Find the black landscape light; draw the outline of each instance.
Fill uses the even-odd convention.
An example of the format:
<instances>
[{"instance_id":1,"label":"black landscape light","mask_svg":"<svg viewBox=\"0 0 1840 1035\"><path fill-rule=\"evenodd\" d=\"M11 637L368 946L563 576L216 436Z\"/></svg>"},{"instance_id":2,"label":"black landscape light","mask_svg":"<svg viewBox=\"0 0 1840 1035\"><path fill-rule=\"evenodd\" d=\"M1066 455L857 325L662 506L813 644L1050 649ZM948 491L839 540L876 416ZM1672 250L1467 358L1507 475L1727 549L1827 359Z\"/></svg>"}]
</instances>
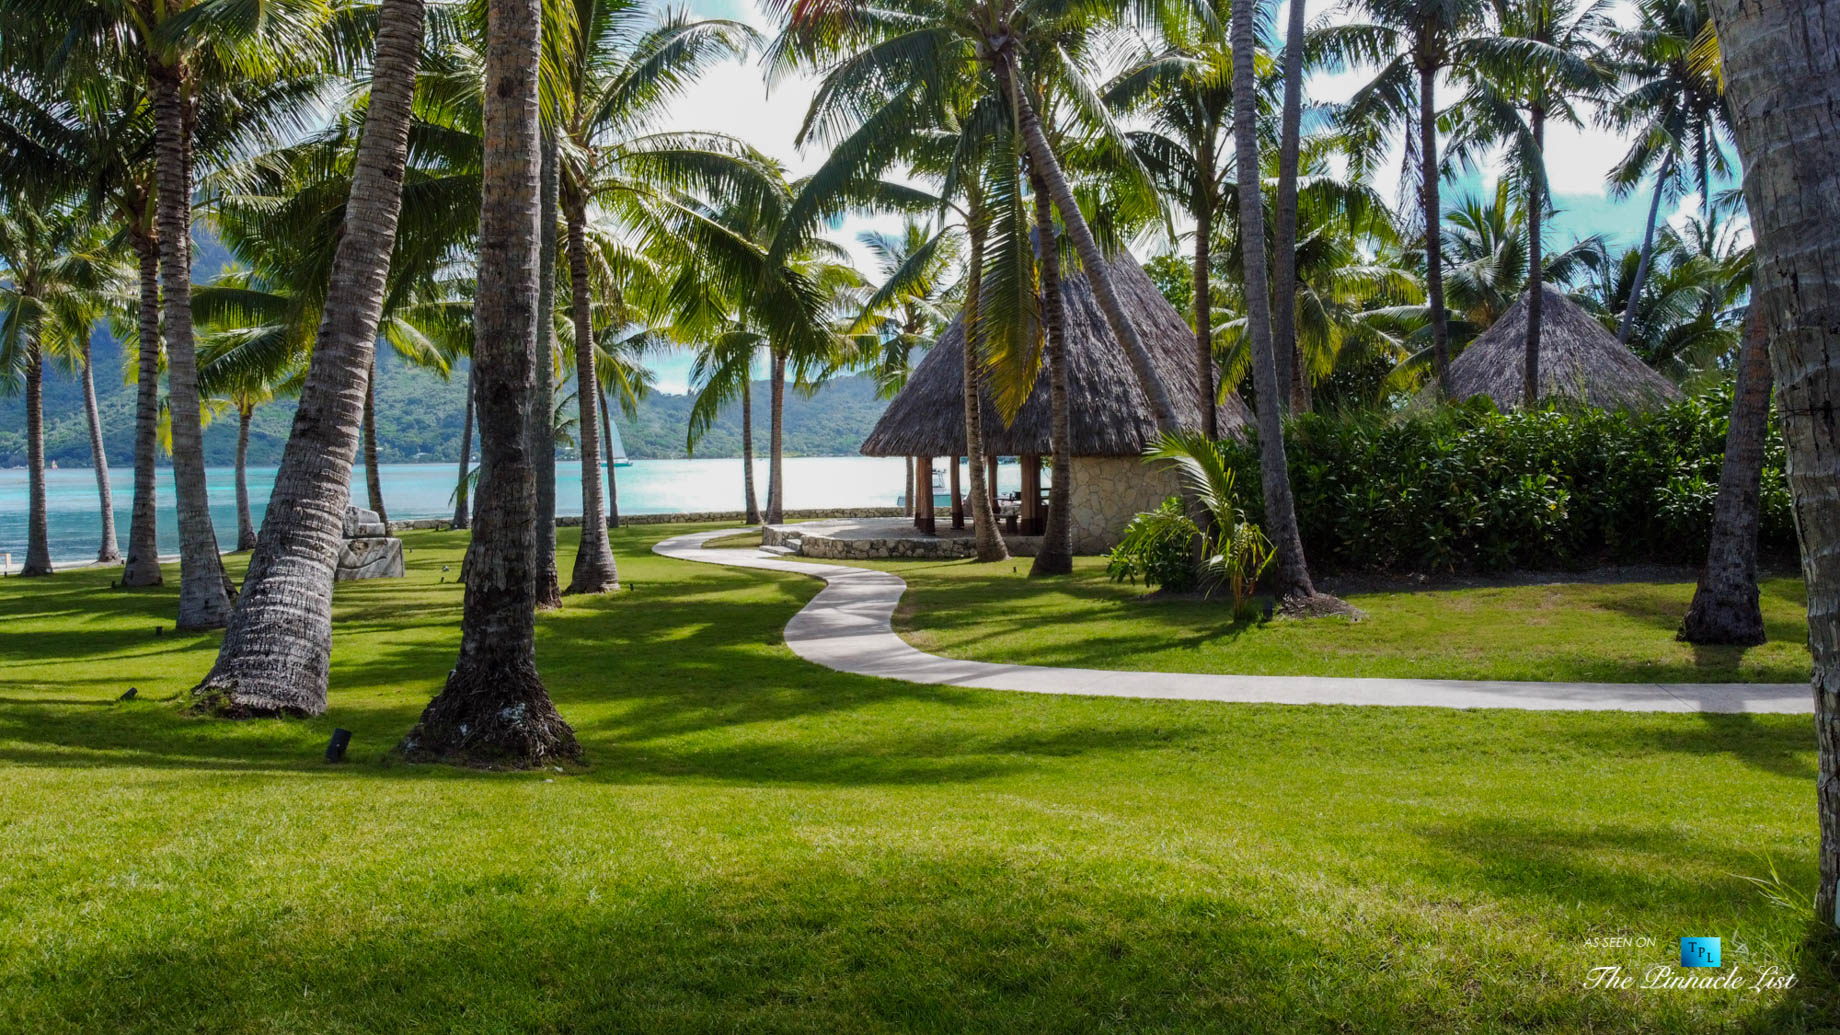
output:
<instances>
[{"instance_id":1,"label":"black landscape light","mask_svg":"<svg viewBox=\"0 0 1840 1035\"><path fill-rule=\"evenodd\" d=\"M325 755L326 762L342 762L351 739L351 732L342 728L335 728L326 748Z\"/></svg>"},{"instance_id":2,"label":"black landscape light","mask_svg":"<svg viewBox=\"0 0 1840 1035\"><path fill-rule=\"evenodd\" d=\"M1263 609L1263 620L1269 622L1274 618L1275 601L1269 598L1264 602Z\"/></svg>"},{"instance_id":3,"label":"black landscape light","mask_svg":"<svg viewBox=\"0 0 1840 1035\"><path fill-rule=\"evenodd\" d=\"M124 702L132 700L136 697L138 692L136 687L131 686L122 694L118 698L118 702Z\"/></svg>"}]
</instances>

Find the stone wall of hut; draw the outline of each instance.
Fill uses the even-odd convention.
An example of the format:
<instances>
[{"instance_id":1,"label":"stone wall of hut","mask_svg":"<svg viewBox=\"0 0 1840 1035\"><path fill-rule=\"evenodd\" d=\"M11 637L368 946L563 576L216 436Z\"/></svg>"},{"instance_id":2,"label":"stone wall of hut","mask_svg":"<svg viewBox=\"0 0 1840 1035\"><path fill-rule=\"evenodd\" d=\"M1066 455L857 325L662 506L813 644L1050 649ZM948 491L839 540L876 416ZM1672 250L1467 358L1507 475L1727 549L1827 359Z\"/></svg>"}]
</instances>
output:
<instances>
[{"instance_id":1,"label":"stone wall of hut","mask_svg":"<svg viewBox=\"0 0 1840 1035\"><path fill-rule=\"evenodd\" d=\"M1155 468L1131 457L1076 457L1072 458L1073 478L1070 506L1073 546L1076 554L1098 554L1107 552L1120 541L1125 526L1139 513L1154 510L1163 500L1179 491L1177 476L1172 472Z\"/></svg>"}]
</instances>

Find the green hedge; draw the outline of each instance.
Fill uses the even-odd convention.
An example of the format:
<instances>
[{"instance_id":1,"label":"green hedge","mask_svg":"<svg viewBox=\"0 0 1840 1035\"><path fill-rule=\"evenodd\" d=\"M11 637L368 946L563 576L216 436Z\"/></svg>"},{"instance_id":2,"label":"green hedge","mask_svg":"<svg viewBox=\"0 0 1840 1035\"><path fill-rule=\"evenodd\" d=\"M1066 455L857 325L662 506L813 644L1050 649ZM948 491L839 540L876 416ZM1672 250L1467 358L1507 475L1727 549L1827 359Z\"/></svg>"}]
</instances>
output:
<instances>
[{"instance_id":1,"label":"green hedge","mask_svg":"<svg viewBox=\"0 0 1840 1035\"><path fill-rule=\"evenodd\" d=\"M1485 401L1416 414L1355 416L1305 415L1287 422L1286 444L1302 537L1313 567L1343 570L1473 571L1576 568L1608 563L1703 564L1732 397L1728 386L1648 415L1586 410L1501 414ZM1793 555L1795 544L1781 439L1772 420L1764 471L1761 540L1766 555ZM1261 517L1257 445L1250 441L1222 447L1248 493L1247 513Z\"/></svg>"}]
</instances>

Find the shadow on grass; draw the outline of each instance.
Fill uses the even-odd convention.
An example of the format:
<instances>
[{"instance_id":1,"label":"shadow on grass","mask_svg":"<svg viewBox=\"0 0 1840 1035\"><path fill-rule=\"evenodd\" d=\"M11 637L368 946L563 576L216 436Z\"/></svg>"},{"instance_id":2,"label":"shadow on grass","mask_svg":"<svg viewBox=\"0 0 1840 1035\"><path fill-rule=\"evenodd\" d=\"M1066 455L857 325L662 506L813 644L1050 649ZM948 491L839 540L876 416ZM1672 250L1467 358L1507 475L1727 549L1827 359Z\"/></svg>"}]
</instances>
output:
<instances>
[{"instance_id":1,"label":"shadow on grass","mask_svg":"<svg viewBox=\"0 0 1840 1035\"><path fill-rule=\"evenodd\" d=\"M1817 772L1814 741L1807 728L1800 723L1766 722L1751 714L1718 714L1696 713L1697 727L1684 727L1677 724L1645 724L1612 730L1601 727L1574 729L1567 739L1578 747L1595 752L1625 753L1633 751L1666 752L1701 758L1725 755L1761 771L1800 781L1813 781Z\"/></svg>"},{"instance_id":2,"label":"shadow on grass","mask_svg":"<svg viewBox=\"0 0 1840 1035\"><path fill-rule=\"evenodd\" d=\"M401 913L366 897L379 874L355 860L344 887L308 911L286 902L211 918L160 916L141 937L45 948L13 961L6 976L19 994L0 1013L22 1030L151 1031L194 1030L664 1032L972 1031L1033 1033L1113 1030L1269 1033L1513 1030L1519 1017L1551 1031L1686 1030L1694 1004L1595 996L1543 979L1539 946L1497 953L1482 967L1425 921L1406 918L1379 931L1333 924L1308 929L1268 917L1295 915L1296 903L1266 899L1262 889L1160 889L1079 860L1048 863L963 851L862 851L847 864L794 852L796 863L753 873L722 865L597 867L576 884L569 873L458 863L431 886L411 868L393 875L417 907ZM1415 959L1415 947L1440 944L1435 963Z\"/></svg>"}]
</instances>

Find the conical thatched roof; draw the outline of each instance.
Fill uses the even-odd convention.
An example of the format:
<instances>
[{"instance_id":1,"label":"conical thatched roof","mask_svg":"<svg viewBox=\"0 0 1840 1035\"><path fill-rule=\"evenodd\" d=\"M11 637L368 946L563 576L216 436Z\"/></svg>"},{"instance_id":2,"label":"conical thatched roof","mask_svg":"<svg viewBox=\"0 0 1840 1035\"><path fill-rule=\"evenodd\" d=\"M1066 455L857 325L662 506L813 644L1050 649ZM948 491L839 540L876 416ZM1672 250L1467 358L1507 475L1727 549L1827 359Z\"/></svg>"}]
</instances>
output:
<instances>
[{"instance_id":1,"label":"conical thatched roof","mask_svg":"<svg viewBox=\"0 0 1840 1035\"><path fill-rule=\"evenodd\" d=\"M1121 346L1114 339L1084 274L1062 280L1069 350L1069 394L1073 456L1139 456L1156 435L1155 420ZM962 403L964 334L961 320L955 320L923 359L860 449L872 456L956 456L966 454ZM1123 304L1148 347L1185 427L1198 428L1193 332L1129 254L1121 254L1111 261L1112 278ZM1051 453L1049 372L1044 361L1032 392L1009 427L999 418L988 391L983 392L983 424L988 451L998 455L1045 455ZM1221 434L1235 434L1252 419L1249 410L1234 396L1216 410Z\"/></svg>"},{"instance_id":2,"label":"conical thatched roof","mask_svg":"<svg viewBox=\"0 0 1840 1035\"><path fill-rule=\"evenodd\" d=\"M1636 356L1581 307L1549 286L1544 288L1540 353L1540 399L1573 402L1608 410L1623 408L1642 410L1658 408L1683 398L1679 389ZM1503 411L1521 405L1523 396L1529 294L1525 294L1497 322L1465 349L1450 367L1452 398L1459 400L1488 394Z\"/></svg>"}]
</instances>

